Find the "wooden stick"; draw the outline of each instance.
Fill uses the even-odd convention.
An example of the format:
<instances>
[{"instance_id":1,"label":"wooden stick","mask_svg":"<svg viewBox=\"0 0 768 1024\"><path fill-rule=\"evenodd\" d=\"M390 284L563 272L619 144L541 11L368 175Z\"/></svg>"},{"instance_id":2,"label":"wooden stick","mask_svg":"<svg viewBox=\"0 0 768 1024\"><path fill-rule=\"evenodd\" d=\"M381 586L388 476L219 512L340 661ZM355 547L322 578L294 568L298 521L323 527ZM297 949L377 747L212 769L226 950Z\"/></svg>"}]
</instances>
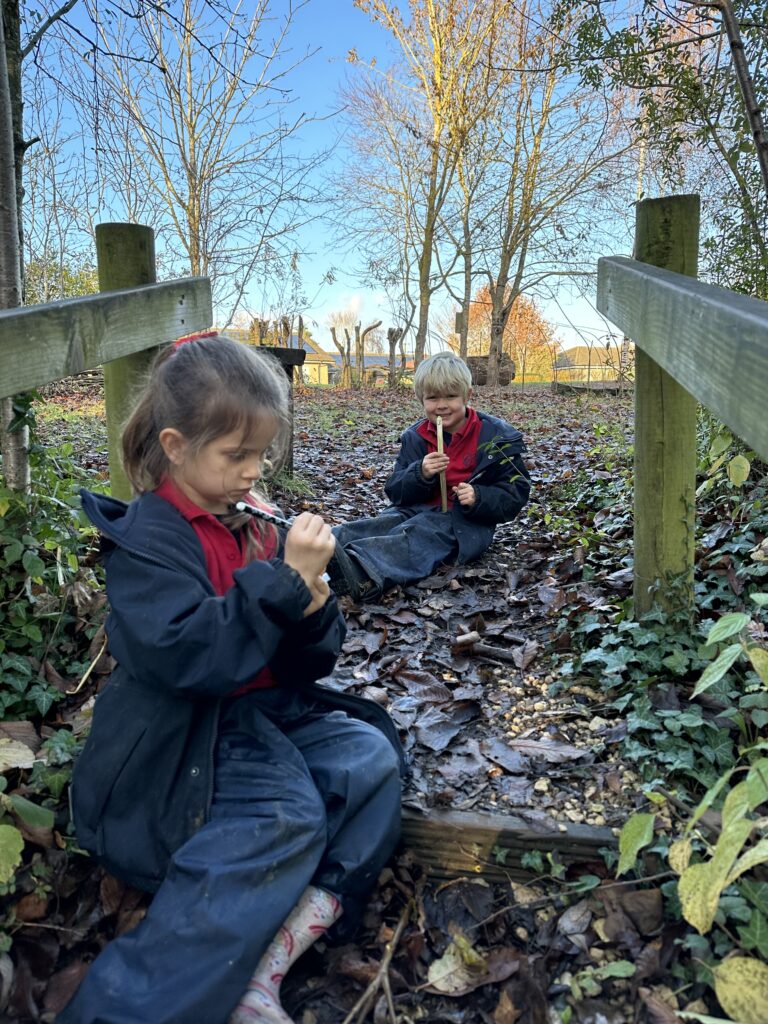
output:
<instances>
[{"instance_id":1,"label":"wooden stick","mask_svg":"<svg viewBox=\"0 0 768 1024\"><path fill-rule=\"evenodd\" d=\"M412 901L409 901L401 913L398 924L392 937L385 945L385 952L376 974L361 996L344 1019L343 1024L350 1024L354 1021L360 1024L365 1018L379 989L383 989L386 997L390 1016L390 1024L397 1024L397 1018L395 1014L388 974L390 964L399 942L402 933L415 908Z\"/></svg>"},{"instance_id":2,"label":"wooden stick","mask_svg":"<svg viewBox=\"0 0 768 1024\"><path fill-rule=\"evenodd\" d=\"M439 475L441 498L441 504L442 512L446 513L448 509L447 500L447 483L444 469ZM442 417L436 416L437 445L437 452L440 456L444 454Z\"/></svg>"}]
</instances>

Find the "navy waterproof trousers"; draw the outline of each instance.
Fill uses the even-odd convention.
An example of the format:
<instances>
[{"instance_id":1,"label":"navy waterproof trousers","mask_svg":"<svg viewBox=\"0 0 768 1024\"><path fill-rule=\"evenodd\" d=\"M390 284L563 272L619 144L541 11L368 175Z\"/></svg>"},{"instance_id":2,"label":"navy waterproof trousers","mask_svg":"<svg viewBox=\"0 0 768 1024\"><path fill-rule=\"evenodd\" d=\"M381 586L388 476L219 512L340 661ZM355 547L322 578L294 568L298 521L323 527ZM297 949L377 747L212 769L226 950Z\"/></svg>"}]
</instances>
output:
<instances>
[{"instance_id":1,"label":"navy waterproof trousers","mask_svg":"<svg viewBox=\"0 0 768 1024\"><path fill-rule=\"evenodd\" d=\"M400 838L400 756L380 730L337 711L328 712L314 707L299 695L271 689L255 691L232 702L223 713L216 757L215 784L210 820L177 852L144 920L133 930L111 942L93 963L74 999L57 1019L58 1024L226 1024L262 955L308 884L324 888L340 897L347 918L359 912L380 871Z\"/></svg>"},{"instance_id":2,"label":"navy waterproof trousers","mask_svg":"<svg viewBox=\"0 0 768 1024\"><path fill-rule=\"evenodd\" d=\"M455 562L459 552L459 546L454 532L452 516L437 508L426 510L393 509L376 517L350 521L333 529L334 536L347 552L355 557L369 576L383 591L423 579L433 573L441 564Z\"/></svg>"}]
</instances>

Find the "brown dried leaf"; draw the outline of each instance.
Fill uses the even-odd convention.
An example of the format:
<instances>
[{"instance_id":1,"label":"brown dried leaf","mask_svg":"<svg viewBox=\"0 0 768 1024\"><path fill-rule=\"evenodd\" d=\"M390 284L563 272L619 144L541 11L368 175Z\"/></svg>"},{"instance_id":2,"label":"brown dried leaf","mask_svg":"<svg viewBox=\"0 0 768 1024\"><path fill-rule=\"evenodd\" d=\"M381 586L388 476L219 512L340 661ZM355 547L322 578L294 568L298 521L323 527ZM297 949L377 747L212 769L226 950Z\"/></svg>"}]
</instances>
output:
<instances>
[{"instance_id":1,"label":"brown dried leaf","mask_svg":"<svg viewBox=\"0 0 768 1024\"><path fill-rule=\"evenodd\" d=\"M523 1010L516 1007L507 991L503 990L493 1014L493 1020L494 1024L514 1024L522 1014Z\"/></svg>"}]
</instances>

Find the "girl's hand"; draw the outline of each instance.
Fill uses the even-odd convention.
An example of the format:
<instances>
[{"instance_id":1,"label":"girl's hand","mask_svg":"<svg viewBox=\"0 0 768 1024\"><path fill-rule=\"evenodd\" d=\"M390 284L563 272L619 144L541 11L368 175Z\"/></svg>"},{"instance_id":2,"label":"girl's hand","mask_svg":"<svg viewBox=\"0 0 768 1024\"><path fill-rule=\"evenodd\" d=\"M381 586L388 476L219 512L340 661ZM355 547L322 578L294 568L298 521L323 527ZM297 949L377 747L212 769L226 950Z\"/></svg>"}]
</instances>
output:
<instances>
[{"instance_id":1,"label":"girl's hand","mask_svg":"<svg viewBox=\"0 0 768 1024\"><path fill-rule=\"evenodd\" d=\"M330 590L328 582L319 576L307 584L312 596L312 601L305 609L303 613L303 617L307 617L322 608L327 601L330 595Z\"/></svg>"},{"instance_id":2,"label":"girl's hand","mask_svg":"<svg viewBox=\"0 0 768 1024\"><path fill-rule=\"evenodd\" d=\"M306 512L299 515L294 522L286 537L284 553L284 562L297 571L310 589L317 578L323 574L335 548L335 538L328 527L320 516Z\"/></svg>"},{"instance_id":3,"label":"girl's hand","mask_svg":"<svg viewBox=\"0 0 768 1024\"><path fill-rule=\"evenodd\" d=\"M473 486L466 482L463 482L453 488L453 492L460 504L464 507L472 507L476 502L477 498L475 490Z\"/></svg>"},{"instance_id":4,"label":"girl's hand","mask_svg":"<svg viewBox=\"0 0 768 1024\"><path fill-rule=\"evenodd\" d=\"M441 455L436 452L432 452L424 457L421 464L421 471L422 475L426 480L430 480L448 467L449 463L449 457L444 454Z\"/></svg>"}]
</instances>

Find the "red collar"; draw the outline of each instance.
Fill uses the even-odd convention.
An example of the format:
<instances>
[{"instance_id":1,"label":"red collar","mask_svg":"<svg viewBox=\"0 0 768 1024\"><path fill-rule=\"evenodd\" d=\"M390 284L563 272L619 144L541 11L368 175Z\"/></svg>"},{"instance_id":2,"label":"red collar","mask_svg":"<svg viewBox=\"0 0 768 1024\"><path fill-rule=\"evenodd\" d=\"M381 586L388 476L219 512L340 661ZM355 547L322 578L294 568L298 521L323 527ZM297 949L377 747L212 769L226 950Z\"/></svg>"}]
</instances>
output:
<instances>
[{"instance_id":1,"label":"red collar","mask_svg":"<svg viewBox=\"0 0 768 1024\"><path fill-rule=\"evenodd\" d=\"M213 514L197 506L175 483L168 475L155 490L155 494L168 502L176 508L188 522L192 522L197 519L204 518L217 519Z\"/></svg>"}]
</instances>

